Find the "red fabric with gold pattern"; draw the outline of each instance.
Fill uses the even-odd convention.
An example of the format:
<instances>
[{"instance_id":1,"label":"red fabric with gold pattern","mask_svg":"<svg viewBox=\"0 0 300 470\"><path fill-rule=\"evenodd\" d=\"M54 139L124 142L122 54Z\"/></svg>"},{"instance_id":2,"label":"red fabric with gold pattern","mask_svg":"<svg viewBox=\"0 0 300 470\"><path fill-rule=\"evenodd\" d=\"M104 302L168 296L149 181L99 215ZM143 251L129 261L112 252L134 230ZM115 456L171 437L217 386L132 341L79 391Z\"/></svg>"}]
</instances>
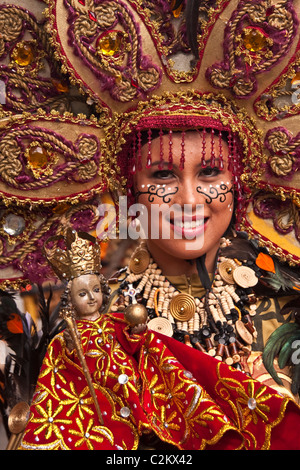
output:
<instances>
[{"instance_id":1,"label":"red fabric with gold pattern","mask_svg":"<svg viewBox=\"0 0 300 470\"><path fill-rule=\"evenodd\" d=\"M275 448L300 449L300 439L291 432L300 422L300 412L297 405L244 374L208 356L186 346L171 338L149 331L141 335L130 335L122 314L103 315L95 322L79 321L78 326L87 363L92 376L104 421L104 426L100 424L87 384L75 353L66 350L62 333L51 342L41 370L28 423L20 449L137 449L140 436L145 429L151 429L164 441L182 449L262 449ZM252 409L248 408L249 403L256 406Z\"/></svg>"}]
</instances>

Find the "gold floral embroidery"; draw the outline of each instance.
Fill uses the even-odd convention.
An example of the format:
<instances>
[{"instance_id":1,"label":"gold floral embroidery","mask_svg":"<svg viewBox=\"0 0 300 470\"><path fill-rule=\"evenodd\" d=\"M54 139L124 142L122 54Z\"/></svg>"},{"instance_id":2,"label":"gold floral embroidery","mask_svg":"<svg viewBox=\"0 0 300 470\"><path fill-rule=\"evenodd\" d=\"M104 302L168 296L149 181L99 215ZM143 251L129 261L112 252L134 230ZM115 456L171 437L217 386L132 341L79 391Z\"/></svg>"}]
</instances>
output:
<instances>
[{"instance_id":1,"label":"gold floral embroidery","mask_svg":"<svg viewBox=\"0 0 300 470\"><path fill-rule=\"evenodd\" d=\"M64 377L60 372L66 369L66 366L63 360L63 356L60 352L56 358L51 352L53 349L51 345L50 345L49 349L50 349L50 353L47 357L44 362L44 367L40 375L40 379L46 376L47 374L51 374L51 384L53 388L56 382L56 379L59 377L61 381L65 384L67 383L66 379Z\"/></svg>"},{"instance_id":2,"label":"gold floral embroidery","mask_svg":"<svg viewBox=\"0 0 300 470\"><path fill-rule=\"evenodd\" d=\"M51 439L53 432L57 438L64 440L60 430L59 425L67 424L71 424L71 420L60 418L56 418L62 410L64 405L60 405L53 411L53 402L49 399L46 405L46 409L39 405L36 406L36 410L41 416L41 418L33 418L31 422L33 423L40 424L40 425L33 434L39 435L42 431L46 430L45 439Z\"/></svg>"},{"instance_id":3,"label":"gold floral embroidery","mask_svg":"<svg viewBox=\"0 0 300 470\"><path fill-rule=\"evenodd\" d=\"M80 431L70 429L70 434L80 437L75 444L75 447L81 447L85 442L89 450L95 450L91 441L95 441L98 443L102 443L105 437L110 441L111 445L113 445L114 439L113 434L108 428L99 426L93 426L94 422L93 419L90 419L86 427L84 427L81 421L77 417L76 423ZM102 434L103 438L96 434Z\"/></svg>"},{"instance_id":4,"label":"gold floral embroidery","mask_svg":"<svg viewBox=\"0 0 300 470\"><path fill-rule=\"evenodd\" d=\"M61 391L69 398L61 401L61 404L68 407L68 411L66 412L66 416L71 416L78 408L78 412L81 419L84 419L84 412L93 415L94 411L89 407L93 402L92 396L89 396L89 390L87 386L78 394L76 390L75 386L73 382L69 383L70 388L70 392L62 387Z\"/></svg>"}]
</instances>

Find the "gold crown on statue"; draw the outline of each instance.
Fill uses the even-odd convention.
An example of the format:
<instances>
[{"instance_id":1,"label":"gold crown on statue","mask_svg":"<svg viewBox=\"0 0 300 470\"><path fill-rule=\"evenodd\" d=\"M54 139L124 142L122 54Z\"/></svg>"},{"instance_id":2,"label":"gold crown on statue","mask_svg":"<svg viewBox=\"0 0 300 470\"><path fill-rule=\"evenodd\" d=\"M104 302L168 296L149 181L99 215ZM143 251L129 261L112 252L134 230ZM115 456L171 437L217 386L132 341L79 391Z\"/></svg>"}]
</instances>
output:
<instances>
[{"instance_id":1,"label":"gold crown on statue","mask_svg":"<svg viewBox=\"0 0 300 470\"><path fill-rule=\"evenodd\" d=\"M101 268L101 253L99 244L96 238L85 232L77 232L69 228L65 237L61 236L50 237L45 244L44 249L46 256L54 271L61 280L70 280L85 274L100 274Z\"/></svg>"}]
</instances>

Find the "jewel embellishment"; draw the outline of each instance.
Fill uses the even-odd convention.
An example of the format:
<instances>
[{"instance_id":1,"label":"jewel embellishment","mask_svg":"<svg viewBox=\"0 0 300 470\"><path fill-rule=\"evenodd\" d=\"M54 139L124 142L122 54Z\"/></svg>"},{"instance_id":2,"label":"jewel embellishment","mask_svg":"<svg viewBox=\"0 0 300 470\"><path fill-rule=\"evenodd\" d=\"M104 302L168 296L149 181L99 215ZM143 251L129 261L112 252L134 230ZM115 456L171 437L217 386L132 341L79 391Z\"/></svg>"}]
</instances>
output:
<instances>
[{"instance_id":1,"label":"jewel embellishment","mask_svg":"<svg viewBox=\"0 0 300 470\"><path fill-rule=\"evenodd\" d=\"M29 145L25 151L25 155L27 162L27 166L31 171L36 179L42 176L50 176L53 172L53 165L58 162L58 157L54 155L51 145L47 142L42 144L36 141L34 141Z\"/></svg>"},{"instance_id":2,"label":"jewel embellishment","mask_svg":"<svg viewBox=\"0 0 300 470\"><path fill-rule=\"evenodd\" d=\"M254 28L250 27L245 29L242 34L244 46L251 52L255 52L259 51L267 46L268 44L266 35L261 32L258 28Z\"/></svg>"},{"instance_id":3,"label":"jewel embellishment","mask_svg":"<svg viewBox=\"0 0 300 470\"><path fill-rule=\"evenodd\" d=\"M124 37L123 33L121 31L109 30L111 31L104 32L99 38L97 42L97 52L102 54L108 57L115 57L120 55L123 51L124 47L123 43Z\"/></svg>"},{"instance_id":4,"label":"jewel embellishment","mask_svg":"<svg viewBox=\"0 0 300 470\"><path fill-rule=\"evenodd\" d=\"M32 43L28 41L21 41L21 42L17 44L12 53L12 58L15 62L15 63L21 67L26 67L30 65L31 65L35 58L35 51Z\"/></svg>"}]
</instances>

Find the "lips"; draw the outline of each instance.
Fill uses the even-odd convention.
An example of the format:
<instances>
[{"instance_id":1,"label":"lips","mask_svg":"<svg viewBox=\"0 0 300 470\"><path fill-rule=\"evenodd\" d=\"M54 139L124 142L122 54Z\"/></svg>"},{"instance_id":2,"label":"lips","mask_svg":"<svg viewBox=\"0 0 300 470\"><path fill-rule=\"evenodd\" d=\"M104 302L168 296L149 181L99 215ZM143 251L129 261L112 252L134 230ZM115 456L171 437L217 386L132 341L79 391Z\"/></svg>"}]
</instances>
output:
<instances>
[{"instance_id":1,"label":"lips","mask_svg":"<svg viewBox=\"0 0 300 470\"><path fill-rule=\"evenodd\" d=\"M190 239L194 239L204 233L208 221L208 217L198 216L194 215L189 217L185 216L184 218L180 217L172 219L168 221L175 234L176 234L183 238Z\"/></svg>"}]
</instances>

